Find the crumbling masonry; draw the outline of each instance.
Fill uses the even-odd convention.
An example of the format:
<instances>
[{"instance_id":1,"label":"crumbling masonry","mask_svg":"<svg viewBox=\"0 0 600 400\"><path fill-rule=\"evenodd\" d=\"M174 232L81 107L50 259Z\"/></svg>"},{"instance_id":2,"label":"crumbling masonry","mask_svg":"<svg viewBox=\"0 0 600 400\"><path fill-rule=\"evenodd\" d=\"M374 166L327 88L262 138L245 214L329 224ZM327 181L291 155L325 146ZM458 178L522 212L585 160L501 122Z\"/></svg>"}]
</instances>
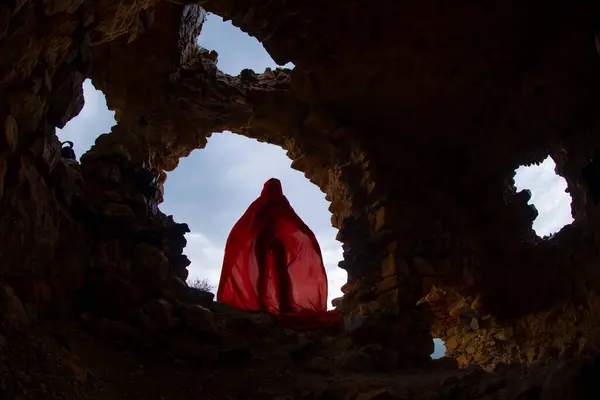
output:
<instances>
[{"instance_id":1,"label":"crumbling masonry","mask_svg":"<svg viewBox=\"0 0 600 400\"><path fill-rule=\"evenodd\" d=\"M0 5L0 391L9 398L223 398L458 399L597 399L600 341L600 196L596 154L600 146L600 3L591 0L446 2L439 0L412 2L205 0L11 0ZM300 334L279 329L267 316L244 315L215 304L210 296L187 287L186 226L159 212L165 175L192 151L203 148L211 133L226 130L283 147L293 164L331 200L332 225L338 229L349 279L336 305L346 322L346 332ZM551 238L539 239L531 229L537 210L528 203L529 193L515 191L512 174L519 165L541 162L550 154L567 183L575 222ZM260 41L278 64L294 62L294 70L244 71L234 78L216 68L216 53L196 46L206 11L218 14ZM119 123L76 162L63 157L55 132L83 109L82 83L88 77L105 96ZM445 339L448 359L431 362L432 336ZM214 375L237 381L226 388L209 384ZM150 367L135 373L141 360ZM250 389L259 380L264 389Z\"/></svg>"}]
</instances>

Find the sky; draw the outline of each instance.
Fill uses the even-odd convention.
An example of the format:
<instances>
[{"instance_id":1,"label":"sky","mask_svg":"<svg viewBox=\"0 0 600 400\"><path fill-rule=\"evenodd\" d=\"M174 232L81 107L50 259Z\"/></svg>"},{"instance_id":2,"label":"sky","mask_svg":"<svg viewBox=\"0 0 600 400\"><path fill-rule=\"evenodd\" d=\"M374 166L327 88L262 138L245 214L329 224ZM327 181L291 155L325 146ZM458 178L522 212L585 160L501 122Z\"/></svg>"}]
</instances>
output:
<instances>
[{"instance_id":1,"label":"sky","mask_svg":"<svg viewBox=\"0 0 600 400\"><path fill-rule=\"evenodd\" d=\"M538 236L543 237L559 231L564 226L572 223L573 219L571 215L571 199L570 194L566 193L567 185L566 181L555 173L556 164L552 158L548 157L539 166L520 167L516 170L516 174L514 179L517 190L530 189L532 194L529 204L534 204L539 213L537 218L533 221L533 228Z\"/></svg>"},{"instance_id":2,"label":"sky","mask_svg":"<svg viewBox=\"0 0 600 400\"><path fill-rule=\"evenodd\" d=\"M281 179L284 193L297 213L314 232L321 246L329 283L329 301L342 295L340 288L346 282L347 273L336 266L342 258L341 244L334 239L338 231L330 224L329 203L322 192L299 172L290 168L291 161L282 149L228 132L212 134L205 149L195 151L188 157L181 159L178 168L168 173L163 204L159 207L164 213L173 215L176 221L187 223L192 231L186 235L188 243L184 253L191 259L189 282L206 279L215 291L218 284L226 239L231 229L247 208L260 194L265 181L272 177ZM555 232L572 221L570 214L570 196L565 192L566 182L554 173L554 161L550 157L539 166L518 168L514 183L518 189L529 188L532 192L531 202L536 205L539 215L533 225L539 237ZM200 45L219 54L218 68L231 75L238 75L242 69L249 68L260 74L267 67L274 68L278 67L259 42L217 16L209 14L199 39ZM57 133L61 141L72 140L78 158L91 147L98 135L109 132L115 123L114 112L108 110L104 95L93 87L89 80L84 85L85 105L81 113ZM436 338L433 358L443 357L444 345ZM293 68L293 64L287 64L286 68Z\"/></svg>"}]
</instances>

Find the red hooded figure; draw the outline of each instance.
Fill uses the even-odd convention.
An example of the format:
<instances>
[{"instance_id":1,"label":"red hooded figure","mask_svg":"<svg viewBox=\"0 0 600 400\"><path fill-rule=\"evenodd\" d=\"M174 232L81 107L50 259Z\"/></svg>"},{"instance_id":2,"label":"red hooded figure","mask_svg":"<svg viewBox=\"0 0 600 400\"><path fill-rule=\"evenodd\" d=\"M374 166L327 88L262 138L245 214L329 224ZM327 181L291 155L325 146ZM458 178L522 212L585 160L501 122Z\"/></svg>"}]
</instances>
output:
<instances>
[{"instance_id":1,"label":"red hooded figure","mask_svg":"<svg viewBox=\"0 0 600 400\"><path fill-rule=\"evenodd\" d=\"M266 311L279 317L284 324L297 329L310 329L330 327L340 327L340 317L335 313L327 312L327 279L319 245L314 234L294 211L282 191L281 182L273 178L266 182L259 198L255 200L233 228L227 240L221 277L217 295L217 301L243 310L254 311Z\"/></svg>"}]
</instances>

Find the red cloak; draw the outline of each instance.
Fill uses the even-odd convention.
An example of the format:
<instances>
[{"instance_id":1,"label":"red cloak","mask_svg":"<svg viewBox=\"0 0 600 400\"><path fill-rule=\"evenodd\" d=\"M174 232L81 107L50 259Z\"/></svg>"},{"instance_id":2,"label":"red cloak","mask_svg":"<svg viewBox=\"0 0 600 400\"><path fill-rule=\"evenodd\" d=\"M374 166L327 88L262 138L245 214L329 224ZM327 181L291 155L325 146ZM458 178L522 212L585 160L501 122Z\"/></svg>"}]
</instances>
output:
<instances>
[{"instance_id":1,"label":"red cloak","mask_svg":"<svg viewBox=\"0 0 600 400\"><path fill-rule=\"evenodd\" d=\"M295 212L282 192L281 181L273 178L266 182L259 198L253 202L233 228L227 240L221 277L217 295L217 301L239 309L251 311L265 311L278 316L282 323L296 329L314 329L341 326L341 321L337 313L327 311L327 279L320 248L314 234Z\"/></svg>"}]
</instances>

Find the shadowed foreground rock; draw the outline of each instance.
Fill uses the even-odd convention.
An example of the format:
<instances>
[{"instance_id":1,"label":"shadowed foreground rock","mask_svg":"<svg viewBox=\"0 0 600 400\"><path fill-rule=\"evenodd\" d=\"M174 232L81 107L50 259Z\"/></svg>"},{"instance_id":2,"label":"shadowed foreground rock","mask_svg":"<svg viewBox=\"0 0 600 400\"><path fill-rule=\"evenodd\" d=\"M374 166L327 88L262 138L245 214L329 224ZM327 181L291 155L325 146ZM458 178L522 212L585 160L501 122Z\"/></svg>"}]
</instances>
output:
<instances>
[{"instance_id":1,"label":"shadowed foreground rock","mask_svg":"<svg viewBox=\"0 0 600 400\"><path fill-rule=\"evenodd\" d=\"M600 75L600 3L552 1L423 2L387 1L366 4L357 0L305 1L206 0L56 1L22 0L0 3L0 385L4 398L281 399L598 399L600 300L598 174ZM212 133L226 130L283 147L296 168L325 193L345 253L339 266L348 272L348 281L335 305L347 324L344 334L286 332L265 315L243 314L214 303L212 296L187 286L189 260L184 253L188 226L160 212L166 174L194 150L203 148ZM513 183L514 168L540 162L550 154L556 163L556 171L567 180L575 222L548 239L537 238L531 227L537 213L528 191L517 192ZM206 12L215 13L259 40L279 65L292 61L296 68L244 72L234 78L217 69L218 53L196 46ZM87 78L104 94L119 123L78 160L63 157L56 133L84 107L82 83ZM432 336L445 339L448 358L431 362Z\"/></svg>"}]
</instances>

